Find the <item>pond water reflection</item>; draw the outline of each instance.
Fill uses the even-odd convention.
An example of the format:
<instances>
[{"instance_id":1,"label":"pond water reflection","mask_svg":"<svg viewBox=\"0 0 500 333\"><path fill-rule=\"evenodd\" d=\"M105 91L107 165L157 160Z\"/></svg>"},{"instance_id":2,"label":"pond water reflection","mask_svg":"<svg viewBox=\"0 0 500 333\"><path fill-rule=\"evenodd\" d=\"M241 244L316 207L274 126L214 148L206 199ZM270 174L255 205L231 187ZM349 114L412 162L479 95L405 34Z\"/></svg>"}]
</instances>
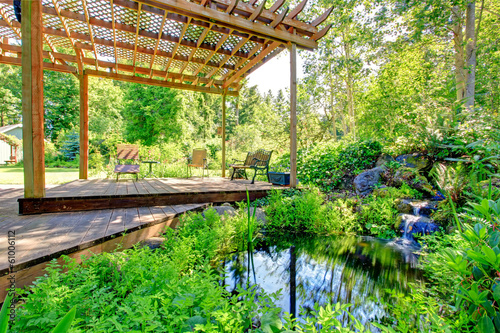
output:
<instances>
[{"instance_id":1,"label":"pond water reflection","mask_svg":"<svg viewBox=\"0 0 500 333\"><path fill-rule=\"evenodd\" d=\"M278 305L285 311L297 316L302 306L307 312L311 310L316 302L322 305L339 302L354 304L350 309L351 313L363 323L384 315L384 309L378 300L385 297L387 288L405 292L409 290L409 283L421 281L421 273L416 267L418 256L412 252L418 249L409 245L367 237L345 237L300 238L259 246L253 254L255 276L250 267L250 285L257 285L268 293L272 293L281 289L281 296L278 300ZM237 253L227 262L225 283L229 291L235 291L237 285L246 285L248 277L248 253Z\"/></svg>"}]
</instances>

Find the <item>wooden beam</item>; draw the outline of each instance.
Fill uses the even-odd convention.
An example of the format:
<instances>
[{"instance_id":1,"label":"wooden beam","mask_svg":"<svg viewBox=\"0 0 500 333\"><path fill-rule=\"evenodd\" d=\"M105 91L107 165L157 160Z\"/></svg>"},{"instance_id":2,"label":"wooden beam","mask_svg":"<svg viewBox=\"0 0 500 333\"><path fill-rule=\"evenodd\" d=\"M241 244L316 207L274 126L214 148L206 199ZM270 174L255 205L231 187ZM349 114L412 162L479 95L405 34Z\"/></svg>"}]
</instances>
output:
<instances>
[{"instance_id":1,"label":"wooden beam","mask_svg":"<svg viewBox=\"0 0 500 333\"><path fill-rule=\"evenodd\" d=\"M149 0L143 0L143 10L152 13L162 16L163 15L168 12L167 16L167 19L173 21L182 23L186 23L189 17L190 16L183 15L176 13L169 12L166 10L161 8L167 8ZM210 24L212 23L196 19L193 19L191 24L205 28L210 27L211 30L225 34L227 34L230 29L221 26ZM137 10L138 6L137 2L126 0L114 0L115 4L122 6L122 7ZM263 43L264 41L256 36L252 36L251 40L257 43ZM232 34L242 37L246 37L247 34L236 31ZM312 32L315 33L316 31Z\"/></svg>"},{"instance_id":2,"label":"wooden beam","mask_svg":"<svg viewBox=\"0 0 500 333\"><path fill-rule=\"evenodd\" d=\"M92 76L107 78L121 81L137 83L172 88L177 89L195 91L216 94L223 94L224 91L222 89L203 87L171 82L162 80L145 78L136 76L125 75L100 71L90 70L86 70L85 73ZM236 91L228 91L227 94L231 96L237 96L239 93Z\"/></svg>"},{"instance_id":3,"label":"wooden beam","mask_svg":"<svg viewBox=\"0 0 500 333\"><path fill-rule=\"evenodd\" d=\"M297 100L297 74L296 45L291 43L290 50L290 117L290 168L291 166L290 175L290 187L295 188L297 185L297 128L296 130L297 122L296 108Z\"/></svg>"},{"instance_id":4,"label":"wooden beam","mask_svg":"<svg viewBox=\"0 0 500 333\"><path fill-rule=\"evenodd\" d=\"M143 194L121 195L102 195L79 197L57 197L35 198L22 198L18 199L19 205L19 213L23 215L60 212L122 208L164 206L183 204L213 203L234 202L246 200L247 196L246 190L236 189L229 189L227 190L190 192ZM250 201L267 196L272 190L271 185L268 189L254 188L249 188Z\"/></svg>"},{"instance_id":5,"label":"wooden beam","mask_svg":"<svg viewBox=\"0 0 500 333\"><path fill-rule=\"evenodd\" d=\"M242 75L256 64L261 61L261 60L275 49L281 45L281 43L277 42L273 42L273 43L269 45L263 50L251 61L228 79L224 82L223 87L223 88L227 88L230 84Z\"/></svg>"},{"instance_id":6,"label":"wooden beam","mask_svg":"<svg viewBox=\"0 0 500 333\"><path fill-rule=\"evenodd\" d=\"M152 78L153 74L152 67L153 69L154 62L158 51L158 47L160 43L161 37L162 36L167 13L165 12L164 16L163 16L158 35L158 38L155 45L154 53L151 58L150 67L151 71L150 78Z\"/></svg>"},{"instance_id":7,"label":"wooden beam","mask_svg":"<svg viewBox=\"0 0 500 333\"><path fill-rule=\"evenodd\" d=\"M89 146L89 105L88 96L89 98L88 89L88 75L84 73L83 75L80 75L80 138L79 136L80 142L79 179L88 179L88 168Z\"/></svg>"},{"instance_id":8,"label":"wooden beam","mask_svg":"<svg viewBox=\"0 0 500 333\"><path fill-rule=\"evenodd\" d=\"M287 17L289 19L294 19L302 12L304 8L307 3L308 0L303 0L298 6L293 9Z\"/></svg>"},{"instance_id":9,"label":"wooden beam","mask_svg":"<svg viewBox=\"0 0 500 333\"><path fill-rule=\"evenodd\" d=\"M280 47L276 49L270 54L263 59L253 67L247 71L244 75L241 76L241 79L246 77L255 71L270 60L276 56L284 50L286 49L282 47ZM239 80L240 79L235 80L238 82Z\"/></svg>"},{"instance_id":10,"label":"wooden beam","mask_svg":"<svg viewBox=\"0 0 500 333\"><path fill-rule=\"evenodd\" d=\"M226 12L226 13L231 14L232 14L235 8L238 4L239 0L231 0L231 2L229 6L227 7Z\"/></svg>"},{"instance_id":11,"label":"wooden beam","mask_svg":"<svg viewBox=\"0 0 500 333\"><path fill-rule=\"evenodd\" d=\"M326 35L332 26L334 24L330 24L324 28L316 34L310 38L316 41L320 39Z\"/></svg>"},{"instance_id":12,"label":"wooden beam","mask_svg":"<svg viewBox=\"0 0 500 333\"><path fill-rule=\"evenodd\" d=\"M205 62L203 66L200 66L194 74L195 76L199 74L204 67L206 66L213 56L222 46L228 38L230 35L231 34L227 34L220 38L215 48L207 57ZM226 56L220 63L224 64L224 63L230 58ZM217 69L221 67L216 67Z\"/></svg>"},{"instance_id":13,"label":"wooden beam","mask_svg":"<svg viewBox=\"0 0 500 333\"><path fill-rule=\"evenodd\" d=\"M224 27L275 41L287 43L296 43L299 47L307 49L316 49L318 45L313 41L285 31L276 30L260 23L250 21L246 19L220 12L216 10L183 0L155 0L150 3L161 4L163 9L174 12L207 22L211 22ZM140 0L137 2L145 3L150 1Z\"/></svg>"},{"instance_id":14,"label":"wooden beam","mask_svg":"<svg viewBox=\"0 0 500 333\"><path fill-rule=\"evenodd\" d=\"M66 35L66 36L69 40L75 52L77 59L78 66L79 72L83 72L83 65L81 61L81 50L77 48L75 43L72 37L71 36L71 31L70 31L67 23L65 18L61 15L61 11L59 7L59 2L58 4L57 0L52 0L52 2L54 6L55 11L61 22L64 28ZM43 30L43 26L42 24L42 28ZM45 29L43 32L45 33Z\"/></svg>"},{"instance_id":15,"label":"wooden beam","mask_svg":"<svg viewBox=\"0 0 500 333\"><path fill-rule=\"evenodd\" d=\"M287 7L277 16L275 20L270 23L270 26L274 28L278 26L278 25L282 23L286 16L289 10L289 7Z\"/></svg>"},{"instance_id":16,"label":"wooden beam","mask_svg":"<svg viewBox=\"0 0 500 333\"><path fill-rule=\"evenodd\" d=\"M245 38L247 39L241 39L239 43L234 47L231 55L226 56L226 58L220 63L225 63L229 58L233 56L233 53L237 52L242 46L248 42L249 38ZM205 76L205 78L209 78L213 75L217 73L217 71L219 71L221 67L217 67L219 68L215 68Z\"/></svg>"},{"instance_id":17,"label":"wooden beam","mask_svg":"<svg viewBox=\"0 0 500 333\"><path fill-rule=\"evenodd\" d=\"M139 7L137 12L137 16L136 29L134 45L133 62L134 70L133 75L135 75L136 58L137 54L137 47L139 34L140 28L140 21L142 9L142 4L139 4ZM159 34L160 36L161 34L161 30Z\"/></svg>"},{"instance_id":18,"label":"wooden beam","mask_svg":"<svg viewBox=\"0 0 500 333\"><path fill-rule=\"evenodd\" d=\"M255 45L252 49L249 54L250 54L253 56L257 51L261 50L262 46L260 45ZM235 70L232 71L227 73L220 79L223 80L223 81L230 76L235 73ZM235 66L236 69L243 65L246 61L245 59L241 59Z\"/></svg>"},{"instance_id":19,"label":"wooden beam","mask_svg":"<svg viewBox=\"0 0 500 333\"><path fill-rule=\"evenodd\" d=\"M115 63L115 72L118 72L118 66L117 68L118 62L118 58L116 42L117 41L116 36L116 22L114 12L114 0L110 0L111 11L111 15L113 36L113 43Z\"/></svg>"},{"instance_id":20,"label":"wooden beam","mask_svg":"<svg viewBox=\"0 0 500 333\"><path fill-rule=\"evenodd\" d=\"M19 24L17 28L13 26L13 22L8 20L8 16L4 9L2 8L0 8L0 15L3 19L14 32L18 37L20 39L22 38L19 26Z\"/></svg>"},{"instance_id":21,"label":"wooden beam","mask_svg":"<svg viewBox=\"0 0 500 333\"><path fill-rule=\"evenodd\" d=\"M329 16L333 10L334 8L334 6L332 6L310 24L316 27L326 20Z\"/></svg>"},{"instance_id":22,"label":"wooden beam","mask_svg":"<svg viewBox=\"0 0 500 333\"><path fill-rule=\"evenodd\" d=\"M92 47L95 59L95 67L97 71L98 69L98 56L96 48L94 41L94 35L92 26L90 22L90 18L87 7L87 0L82 0L82 5L84 10L87 28L88 28L90 39L91 39Z\"/></svg>"},{"instance_id":23,"label":"wooden beam","mask_svg":"<svg viewBox=\"0 0 500 333\"><path fill-rule=\"evenodd\" d=\"M167 73L165 76L165 80L167 80L168 75L168 71L173 60L181 43L186 32L189 27L191 19L189 19L188 22L185 23L181 32L179 36L179 41L175 45L172 52L172 56L169 60L166 66L165 65L165 70Z\"/></svg>"},{"instance_id":24,"label":"wooden beam","mask_svg":"<svg viewBox=\"0 0 500 333\"><path fill-rule=\"evenodd\" d=\"M55 71L75 74L77 73L77 69L73 67L66 65L56 64L47 62L43 62L43 69L47 70L51 70ZM0 63L5 64L11 65L22 66L22 62L21 58L5 56L0 56ZM2 50L9 50L6 48L2 48ZM46 52L47 54L50 52ZM1 44L4 45L6 44Z\"/></svg>"},{"instance_id":25,"label":"wooden beam","mask_svg":"<svg viewBox=\"0 0 500 333\"><path fill-rule=\"evenodd\" d=\"M283 6L284 2L279 0L272 5L269 10L264 9L256 19L256 20L266 24L275 20L277 14L275 13ZM315 27L310 24L294 19L286 18L284 24L294 28L307 35L316 33L317 31L316 27ZM247 18L251 16L255 9L255 7L246 2L240 1L237 6L234 10L234 13ZM232 0L214 0L220 9L225 10L230 4Z\"/></svg>"},{"instance_id":26,"label":"wooden beam","mask_svg":"<svg viewBox=\"0 0 500 333\"><path fill-rule=\"evenodd\" d=\"M224 92L222 96L222 177L224 178L226 175L226 98L227 90L224 90Z\"/></svg>"},{"instance_id":27,"label":"wooden beam","mask_svg":"<svg viewBox=\"0 0 500 333\"><path fill-rule=\"evenodd\" d=\"M272 12L276 12L278 10L284 5L285 1L286 0L278 0L270 7L269 11Z\"/></svg>"},{"instance_id":28,"label":"wooden beam","mask_svg":"<svg viewBox=\"0 0 500 333\"><path fill-rule=\"evenodd\" d=\"M24 192L25 198L40 198L45 196L45 172L44 149L44 114L43 91L43 37L42 28L43 26L41 1L22 0L22 23L21 27L22 33L22 99L23 121L23 150L24 172Z\"/></svg>"},{"instance_id":29,"label":"wooden beam","mask_svg":"<svg viewBox=\"0 0 500 333\"><path fill-rule=\"evenodd\" d=\"M225 34L229 33L230 29L223 28L215 26L211 23L196 21L187 17L181 17L177 14L169 13L166 11L162 10L161 13L166 16L167 20L171 20L185 24L190 20L191 24L210 28L211 30ZM110 29L114 29L135 34L137 28L131 25L124 24L122 23L110 22L93 17L90 17L90 24L103 28ZM161 34L153 32L147 30L139 29L139 36L154 39L160 38L173 43L179 43L180 39L177 35ZM85 16L74 12L63 10L61 9L59 13L62 17L86 23ZM184 41L180 44L192 48L197 47L209 50L213 49L212 44L202 44L197 46L194 42ZM58 11L51 7L44 7L44 13L49 15L58 16ZM114 0L113 3L117 5L124 5L123 0ZM138 3L132 2L137 6L124 6L127 8L138 10ZM264 43L263 39L252 38L253 41L257 43ZM76 38L90 41L89 35L84 38L80 37L82 34ZM248 35L241 33L236 33L232 33L241 37L245 37ZM147 12L146 8L150 8L149 6L143 5L142 10ZM237 56L245 57L245 53ZM13 26L15 27L17 22L13 22ZM114 9L112 12L112 16L114 16ZM125 3L130 2L125 0Z\"/></svg>"},{"instance_id":30,"label":"wooden beam","mask_svg":"<svg viewBox=\"0 0 500 333\"><path fill-rule=\"evenodd\" d=\"M248 19L249 21L254 22L261 14L267 1L268 0L262 0L261 4L258 6L250 16Z\"/></svg>"}]
</instances>

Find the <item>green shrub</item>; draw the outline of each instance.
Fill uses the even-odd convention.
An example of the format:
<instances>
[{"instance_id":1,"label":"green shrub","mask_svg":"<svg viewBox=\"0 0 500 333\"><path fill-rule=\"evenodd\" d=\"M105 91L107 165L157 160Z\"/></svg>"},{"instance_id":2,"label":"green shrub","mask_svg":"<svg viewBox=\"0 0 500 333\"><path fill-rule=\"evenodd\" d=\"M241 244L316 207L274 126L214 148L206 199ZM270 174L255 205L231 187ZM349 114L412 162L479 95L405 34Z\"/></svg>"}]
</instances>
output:
<instances>
[{"instance_id":1,"label":"green shrub","mask_svg":"<svg viewBox=\"0 0 500 333\"><path fill-rule=\"evenodd\" d=\"M397 232L399 225L397 204L400 199L405 199L422 198L422 193L412 188L404 182L400 188L390 187L386 187L374 190L371 196L366 197L359 208L359 223L363 225L369 233L375 236L387 239L397 237Z\"/></svg>"},{"instance_id":2,"label":"green shrub","mask_svg":"<svg viewBox=\"0 0 500 333\"><path fill-rule=\"evenodd\" d=\"M328 191L339 185L344 177L357 175L362 171L371 167L374 163L376 157L380 155L382 148L381 144L375 141L351 142L340 141L342 142L329 142L320 144L310 149L298 151L297 160L297 169L299 181L303 183L311 183L319 187L323 190ZM289 164L289 155L287 154L282 156L281 160L277 160L276 165L284 165Z\"/></svg>"},{"instance_id":3,"label":"green shrub","mask_svg":"<svg viewBox=\"0 0 500 333\"><path fill-rule=\"evenodd\" d=\"M356 215L347 201L340 199L334 202L325 202L325 196L316 189L296 192L291 196L283 195L277 191L272 192L269 198L269 204L265 209L268 221L265 228L272 233L295 232L300 232L322 234L345 233L351 233L361 231L362 229L357 221Z\"/></svg>"}]
</instances>

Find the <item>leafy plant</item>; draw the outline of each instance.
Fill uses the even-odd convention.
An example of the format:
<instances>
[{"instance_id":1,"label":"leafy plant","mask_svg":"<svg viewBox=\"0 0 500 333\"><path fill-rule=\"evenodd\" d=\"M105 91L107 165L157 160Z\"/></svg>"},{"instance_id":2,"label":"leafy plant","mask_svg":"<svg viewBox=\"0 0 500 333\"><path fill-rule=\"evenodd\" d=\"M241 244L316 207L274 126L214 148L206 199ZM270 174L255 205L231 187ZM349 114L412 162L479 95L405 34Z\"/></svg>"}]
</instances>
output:
<instances>
[{"instance_id":1,"label":"leafy plant","mask_svg":"<svg viewBox=\"0 0 500 333\"><path fill-rule=\"evenodd\" d=\"M386 196L382 197L374 195L366 198L363 205L360 208L360 219L368 231L372 234L382 238L388 239L396 237L396 230L397 226L395 224L396 220L396 216L398 212L395 205L395 200L390 196Z\"/></svg>"},{"instance_id":2,"label":"leafy plant","mask_svg":"<svg viewBox=\"0 0 500 333\"><path fill-rule=\"evenodd\" d=\"M498 276L500 269L500 233L498 229L500 225L500 200L496 201L484 199L479 203L469 203L468 214L461 215L466 219L477 223L473 226L467 223L463 225L464 230L460 235L466 242L467 246L459 251L446 251L447 263L461 278L456 295L456 307L461 309L469 315L471 327L476 326L479 332L487 332L500 331L500 309L499 305L500 299L500 292Z\"/></svg>"},{"instance_id":3,"label":"leafy plant","mask_svg":"<svg viewBox=\"0 0 500 333\"><path fill-rule=\"evenodd\" d=\"M306 184L311 183L325 191L329 191L340 184L344 177L351 177L372 166L375 161L376 157L380 155L382 147L380 143L375 141L347 142L328 142L320 144L308 149L299 150L297 154L297 168L298 178L301 182ZM276 165L285 165L289 164L289 155L283 155L282 159Z\"/></svg>"},{"instance_id":4,"label":"leafy plant","mask_svg":"<svg viewBox=\"0 0 500 333\"><path fill-rule=\"evenodd\" d=\"M75 317L76 313L76 306L74 306L61 320L57 325L50 333L66 333L70 329ZM1 308L0 313L0 333L7 333L8 329L9 315L8 311L10 307L12 299L12 294L8 293Z\"/></svg>"},{"instance_id":5,"label":"leafy plant","mask_svg":"<svg viewBox=\"0 0 500 333\"><path fill-rule=\"evenodd\" d=\"M462 164L458 164L454 167L440 163L435 165L431 171L431 175L433 176L436 183L441 190L446 193L451 200L456 203L460 202L463 198L463 193L469 181L468 180L466 172Z\"/></svg>"}]
</instances>

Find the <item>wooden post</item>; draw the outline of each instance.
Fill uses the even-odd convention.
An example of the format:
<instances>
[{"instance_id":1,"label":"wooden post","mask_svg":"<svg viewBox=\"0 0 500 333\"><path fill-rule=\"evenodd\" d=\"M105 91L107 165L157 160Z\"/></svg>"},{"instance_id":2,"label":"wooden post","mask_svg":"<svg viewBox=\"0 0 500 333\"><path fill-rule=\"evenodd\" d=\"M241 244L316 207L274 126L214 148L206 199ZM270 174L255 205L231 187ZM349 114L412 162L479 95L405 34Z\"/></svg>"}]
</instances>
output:
<instances>
[{"instance_id":1,"label":"wooden post","mask_svg":"<svg viewBox=\"0 0 500 333\"><path fill-rule=\"evenodd\" d=\"M42 1L22 0L21 6L22 16L22 22L21 26L22 36L22 98L23 132L24 186L24 194L26 198L37 198L45 196L45 176L44 153L44 114L43 91L43 44L42 31L43 27L42 18Z\"/></svg>"},{"instance_id":2,"label":"wooden post","mask_svg":"<svg viewBox=\"0 0 500 333\"><path fill-rule=\"evenodd\" d=\"M225 177L226 173L226 96L227 90L224 90L224 92L222 96L222 177Z\"/></svg>"},{"instance_id":3,"label":"wooden post","mask_svg":"<svg viewBox=\"0 0 500 333\"><path fill-rule=\"evenodd\" d=\"M290 187L295 188L297 185L297 132L296 128L297 122L296 108L297 96L297 90L296 67L296 45L292 43L290 47L290 115L290 181Z\"/></svg>"},{"instance_id":4,"label":"wooden post","mask_svg":"<svg viewBox=\"0 0 500 333\"><path fill-rule=\"evenodd\" d=\"M80 145L79 178L82 179L88 179L88 168L89 146L89 138L88 109L88 75L84 73L84 74L80 76Z\"/></svg>"}]
</instances>

